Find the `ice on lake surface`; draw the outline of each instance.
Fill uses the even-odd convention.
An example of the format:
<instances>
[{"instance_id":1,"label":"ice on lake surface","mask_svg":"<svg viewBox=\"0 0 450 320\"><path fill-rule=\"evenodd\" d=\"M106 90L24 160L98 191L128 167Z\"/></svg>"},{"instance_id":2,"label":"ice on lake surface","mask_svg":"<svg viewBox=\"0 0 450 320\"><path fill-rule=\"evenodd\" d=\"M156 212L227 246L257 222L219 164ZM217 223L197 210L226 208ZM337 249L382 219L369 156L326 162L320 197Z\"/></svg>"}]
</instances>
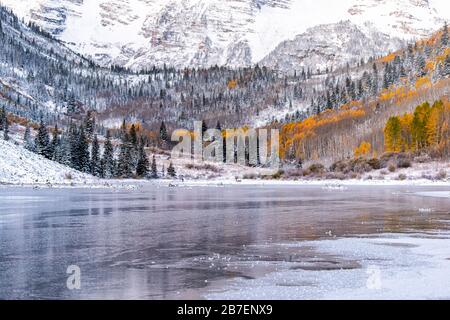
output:
<instances>
[{"instance_id":1,"label":"ice on lake surface","mask_svg":"<svg viewBox=\"0 0 450 320\"><path fill-rule=\"evenodd\" d=\"M217 188L205 187L181 188L151 187L133 190L0 188L0 299L48 298L53 299L263 299L330 299L379 298L383 299L450 298L450 198L441 196L450 189L443 187L348 186L340 190L327 190L319 186L226 186ZM68 290L66 269L71 265L79 266L81 271L81 290Z\"/></svg>"}]
</instances>

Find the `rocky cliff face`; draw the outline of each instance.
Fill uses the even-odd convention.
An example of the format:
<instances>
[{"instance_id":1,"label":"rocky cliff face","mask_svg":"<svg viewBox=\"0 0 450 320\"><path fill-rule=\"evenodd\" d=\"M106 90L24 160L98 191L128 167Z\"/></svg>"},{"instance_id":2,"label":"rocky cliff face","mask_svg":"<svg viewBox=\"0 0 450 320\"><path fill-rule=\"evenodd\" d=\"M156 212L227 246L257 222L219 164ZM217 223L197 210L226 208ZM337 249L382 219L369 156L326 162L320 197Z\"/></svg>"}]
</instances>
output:
<instances>
[{"instance_id":1,"label":"rocky cliff face","mask_svg":"<svg viewBox=\"0 0 450 320\"><path fill-rule=\"evenodd\" d=\"M438 12L433 5L438 2L442 4L444 0L393 0L318 0L314 1L296 0L82 0L40 0L31 2L27 0L3 0L2 2L27 19L33 21L65 42L72 48L104 65L117 64L137 69L165 64L177 67L191 66L204 67L214 65L243 66L262 61L270 66L279 65L288 68L298 61L303 64L312 63L312 67L331 64L327 59L347 58L356 59L360 50L361 57L368 53L386 53L385 50L394 49L397 42L393 37L410 38L424 36L440 27L450 10ZM347 20L358 26L347 30L337 22ZM316 37L311 44L299 44L312 36ZM336 27L324 26L313 29L319 25L334 23ZM367 22L371 22L373 31L367 32ZM310 58L304 60L304 54L313 54ZM354 40L345 39L356 35Z\"/></svg>"},{"instance_id":2,"label":"rocky cliff face","mask_svg":"<svg viewBox=\"0 0 450 320\"><path fill-rule=\"evenodd\" d=\"M358 62L363 58L381 56L387 52L396 50L405 44L401 39L389 37L385 34L379 32L370 25L362 26L358 26L347 20L339 23L333 24L322 25L309 29L304 33L296 37L292 40L282 42L277 48L261 61L261 64L285 72L299 72L303 69L312 68L314 72L317 67L322 70L341 67L348 63L354 64Z\"/></svg>"}]
</instances>

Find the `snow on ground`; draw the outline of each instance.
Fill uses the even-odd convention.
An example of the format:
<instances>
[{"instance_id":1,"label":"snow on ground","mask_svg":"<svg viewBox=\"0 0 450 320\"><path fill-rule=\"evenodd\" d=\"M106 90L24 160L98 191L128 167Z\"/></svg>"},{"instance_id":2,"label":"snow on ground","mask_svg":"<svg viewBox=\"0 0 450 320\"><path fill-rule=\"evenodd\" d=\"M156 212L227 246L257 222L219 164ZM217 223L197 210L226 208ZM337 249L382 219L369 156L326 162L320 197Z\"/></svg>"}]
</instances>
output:
<instances>
[{"instance_id":1,"label":"snow on ground","mask_svg":"<svg viewBox=\"0 0 450 320\"><path fill-rule=\"evenodd\" d=\"M256 168L251 168L235 164L207 163L200 164L195 168L188 169L189 165L193 161L186 159L175 159L173 161L178 177L177 185L198 186L239 184L244 185L318 185L333 189L347 185L377 185L381 186L394 185L413 185L424 186L429 185L438 186L450 186L450 164L446 162L415 163L409 168L398 169L394 172L391 172L387 169L376 170L362 175L361 178L340 180L334 179L322 179L305 177L288 180L281 180L269 179L270 175L274 173L273 170ZM169 156L159 156L157 158L158 167L164 165L166 169L171 161ZM244 179L251 176L255 177L255 179Z\"/></svg>"},{"instance_id":2,"label":"snow on ground","mask_svg":"<svg viewBox=\"0 0 450 320\"><path fill-rule=\"evenodd\" d=\"M17 145L13 142L9 141L0 140L0 184L10 184L19 185L23 184L30 185L70 185L74 184L79 185L98 183L100 181L89 175L81 173L77 171L52 161L48 160Z\"/></svg>"},{"instance_id":3,"label":"snow on ground","mask_svg":"<svg viewBox=\"0 0 450 320\"><path fill-rule=\"evenodd\" d=\"M240 185L318 185L330 190L338 190L347 185L417 185L450 186L450 164L445 162L414 163L412 168L398 169L394 172L390 172L386 169L378 170L364 174L360 179L336 180L329 180L313 178L303 178L296 180L279 180L269 179L277 171L269 168L253 168L235 164L226 164L214 162L203 162L197 163L185 158L171 158L170 153L162 154L156 154L157 169L161 179L155 180L140 180L126 179L102 180L82 173L44 158L26 150L20 146L23 142L24 127L16 125L11 125L11 140L7 142L1 140L0 147L0 184L29 185L58 185L63 186L78 185L112 187L137 187L150 184L164 186L215 186L239 184ZM172 161L177 177L173 179L167 176L167 169ZM439 177L445 171L445 178ZM255 179L245 179L253 176ZM161 176L164 168L165 175ZM153 154L149 153L150 160Z\"/></svg>"},{"instance_id":4,"label":"snow on ground","mask_svg":"<svg viewBox=\"0 0 450 320\"><path fill-rule=\"evenodd\" d=\"M359 238L345 238L334 240L308 241L300 243L277 244L282 247L286 246L300 250L314 250L317 258L324 257L328 260L326 266L302 265L302 263L285 263L276 271L252 280L241 279L229 281L225 289L207 292L206 298L222 300L233 299L384 299L450 299L450 259L449 234L423 235L403 235L389 234L376 238L365 237Z\"/></svg>"}]
</instances>

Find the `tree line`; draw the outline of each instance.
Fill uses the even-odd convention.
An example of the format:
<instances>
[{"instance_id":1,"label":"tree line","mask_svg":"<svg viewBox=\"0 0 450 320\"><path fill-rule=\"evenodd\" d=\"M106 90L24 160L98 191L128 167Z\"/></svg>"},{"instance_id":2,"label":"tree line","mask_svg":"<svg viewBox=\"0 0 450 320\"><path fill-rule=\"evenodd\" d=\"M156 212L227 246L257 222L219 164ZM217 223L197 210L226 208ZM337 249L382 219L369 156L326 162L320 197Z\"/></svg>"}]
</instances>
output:
<instances>
[{"instance_id":1,"label":"tree line","mask_svg":"<svg viewBox=\"0 0 450 320\"><path fill-rule=\"evenodd\" d=\"M150 163L146 150L147 142L145 136L139 134L135 124L127 125L125 120L120 130L118 147L114 147L115 142L110 131L107 131L105 139L101 142L95 130L95 118L87 115L79 125L73 120L67 128L62 130L56 126L49 131L43 120L41 119L36 135L32 137L30 125L26 127L24 138L24 147L30 151L34 152L48 159L70 167L84 173L88 173L101 178L138 178L155 179L167 176L172 178L176 177L175 168L171 162L166 171L164 167L159 172L154 154Z\"/></svg>"}]
</instances>

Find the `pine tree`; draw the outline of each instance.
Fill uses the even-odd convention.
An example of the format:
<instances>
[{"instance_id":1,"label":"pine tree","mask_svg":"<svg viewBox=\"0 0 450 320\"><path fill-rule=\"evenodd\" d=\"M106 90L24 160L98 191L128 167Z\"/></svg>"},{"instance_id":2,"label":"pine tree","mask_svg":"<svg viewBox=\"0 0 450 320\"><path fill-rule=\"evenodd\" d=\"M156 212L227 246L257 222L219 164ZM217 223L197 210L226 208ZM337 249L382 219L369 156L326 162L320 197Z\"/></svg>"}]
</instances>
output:
<instances>
[{"instance_id":1,"label":"pine tree","mask_svg":"<svg viewBox=\"0 0 450 320\"><path fill-rule=\"evenodd\" d=\"M96 121L95 118L93 111L89 110L87 113L86 117L84 119L84 125L86 133L91 138L95 130Z\"/></svg>"},{"instance_id":2,"label":"pine tree","mask_svg":"<svg viewBox=\"0 0 450 320\"><path fill-rule=\"evenodd\" d=\"M56 124L53 133L52 140L49 146L49 154L51 154L51 159L56 161L56 160L58 157L57 152L58 154L58 149L60 141L59 142L58 127Z\"/></svg>"},{"instance_id":3,"label":"pine tree","mask_svg":"<svg viewBox=\"0 0 450 320\"><path fill-rule=\"evenodd\" d=\"M130 130L129 135L131 144L136 148L138 147L138 141L136 129L135 124L132 124Z\"/></svg>"},{"instance_id":4,"label":"pine tree","mask_svg":"<svg viewBox=\"0 0 450 320\"><path fill-rule=\"evenodd\" d=\"M176 176L176 172L172 162L171 162L167 170L168 175L173 178L177 177Z\"/></svg>"},{"instance_id":5,"label":"pine tree","mask_svg":"<svg viewBox=\"0 0 450 320\"><path fill-rule=\"evenodd\" d=\"M371 87L372 95L375 96L378 94L379 87L378 89L378 69L375 63L374 63L372 67L373 71L372 76L373 74L372 89Z\"/></svg>"},{"instance_id":6,"label":"pine tree","mask_svg":"<svg viewBox=\"0 0 450 320\"><path fill-rule=\"evenodd\" d=\"M153 155L152 159L151 170L151 178L156 179L158 178L158 174L156 160L155 156Z\"/></svg>"},{"instance_id":7,"label":"pine tree","mask_svg":"<svg viewBox=\"0 0 450 320\"><path fill-rule=\"evenodd\" d=\"M60 139L60 142L58 148L57 157L56 161L64 165L68 166L72 166L71 146L69 136L69 134L66 130L62 135Z\"/></svg>"},{"instance_id":8,"label":"pine tree","mask_svg":"<svg viewBox=\"0 0 450 320\"><path fill-rule=\"evenodd\" d=\"M94 135L91 152L90 167L90 173L95 176L100 177L102 176L101 164L100 157L100 150L99 143L97 135Z\"/></svg>"},{"instance_id":9,"label":"pine tree","mask_svg":"<svg viewBox=\"0 0 450 320\"><path fill-rule=\"evenodd\" d=\"M169 139L166 126L164 122L164 120L161 124L160 128L159 137L162 143L163 147L166 147L169 141Z\"/></svg>"},{"instance_id":10,"label":"pine tree","mask_svg":"<svg viewBox=\"0 0 450 320\"><path fill-rule=\"evenodd\" d=\"M67 138L70 151L69 153L70 159L70 165L72 168L79 169L80 167L80 163L78 154L79 134L77 129L74 123L70 123L69 125L68 138Z\"/></svg>"},{"instance_id":11,"label":"pine tree","mask_svg":"<svg viewBox=\"0 0 450 320\"><path fill-rule=\"evenodd\" d=\"M41 120L37 135L35 139L35 147L36 153L50 159L52 155L50 152L50 148L49 147L50 143L49 136L47 129L43 121L44 120Z\"/></svg>"},{"instance_id":12,"label":"pine tree","mask_svg":"<svg viewBox=\"0 0 450 320\"><path fill-rule=\"evenodd\" d=\"M9 122L5 112L3 122L3 138L6 142L7 141L10 139L9 136Z\"/></svg>"},{"instance_id":13,"label":"pine tree","mask_svg":"<svg viewBox=\"0 0 450 320\"><path fill-rule=\"evenodd\" d=\"M416 72L417 77L423 77L427 74L426 69L426 61L424 55L420 54L417 57L416 64L417 74Z\"/></svg>"},{"instance_id":14,"label":"pine tree","mask_svg":"<svg viewBox=\"0 0 450 320\"><path fill-rule=\"evenodd\" d=\"M145 177L148 175L149 167L149 162L148 157L144 148L145 144L143 139L141 139L141 142L139 146L138 158L138 162L137 166L136 173L139 177Z\"/></svg>"},{"instance_id":15,"label":"pine tree","mask_svg":"<svg viewBox=\"0 0 450 320\"><path fill-rule=\"evenodd\" d=\"M131 149L132 149L129 136L126 132L125 135L123 139L122 138L122 143L120 147L120 151L119 155L117 172L120 177L125 178L130 178L133 174L132 170L131 161Z\"/></svg>"},{"instance_id":16,"label":"pine tree","mask_svg":"<svg viewBox=\"0 0 450 320\"><path fill-rule=\"evenodd\" d=\"M6 114L5 107L2 107L2 109L0 109L0 130L1 132L4 128L4 125L6 117Z\"/></svg>"},{"instance_id":17,"label":"pine tree","mask_svg":"<svg viewBox=\"0 0 450 320\"><path fill-rule=\"evenodd\" d=\"M90 171L90 161L89 146L89 142L87 134L86 134L84 126L81 126L79 132L79 139L77 151L79 159L79 167L75 169L77 169L80 171L87 173Z\"/></svg>"},{"instance_id":18,"label":"pine tree","mask_svg":"<svg viewBox=\"0 0 450 320\"><path fill-rule=\"evenodd\" d=\"M72 92L67 103L67 113L70 115L75 114L79 112L77 103L75 99L75 97Z\"/></svg>"},{"instance_id":19,"label":"pine tree","mask_svg":"<svg viewBox=\"0 0 450 320\"><path fill-rule=\"evenodd\" d=\"M103 176L105 178L109 179L113 177L114 175L115 162L114 159L114 149L111 140L110 132L108 129L106 137L106 141L104 145L104 150L102 162Z\"/></svg>"}]
</instances>

